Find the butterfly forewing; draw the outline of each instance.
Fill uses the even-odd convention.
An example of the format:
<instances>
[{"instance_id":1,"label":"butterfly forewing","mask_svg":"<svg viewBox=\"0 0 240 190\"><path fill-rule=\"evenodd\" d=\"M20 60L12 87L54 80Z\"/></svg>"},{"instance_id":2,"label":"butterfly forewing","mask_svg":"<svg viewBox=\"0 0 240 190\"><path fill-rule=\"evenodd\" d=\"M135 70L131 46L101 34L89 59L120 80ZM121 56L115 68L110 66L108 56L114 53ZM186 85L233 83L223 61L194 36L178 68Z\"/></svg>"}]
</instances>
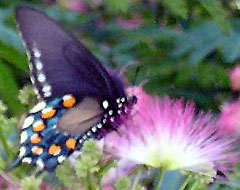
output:
<instances>
[{"instance_id":1,"label":"butterfly forewing","mask_svg":"<svg viewBox=\"0 0 240 190\"><path fill-rule=\"evenodd\" d=\"M73 36L68 33L55 22L44 14L29 8L17 8L16 15L16 20L17 22L28 52L30 61L30 68L33 82L42 99L46 99L50 97L58 97L67 94L76 94L80 96L84 96L88 95L93 96L110 96L108 97L118 96L118 91L112 79L104 68L96 58L78 41Z\"/></svg>"}]
</instances>

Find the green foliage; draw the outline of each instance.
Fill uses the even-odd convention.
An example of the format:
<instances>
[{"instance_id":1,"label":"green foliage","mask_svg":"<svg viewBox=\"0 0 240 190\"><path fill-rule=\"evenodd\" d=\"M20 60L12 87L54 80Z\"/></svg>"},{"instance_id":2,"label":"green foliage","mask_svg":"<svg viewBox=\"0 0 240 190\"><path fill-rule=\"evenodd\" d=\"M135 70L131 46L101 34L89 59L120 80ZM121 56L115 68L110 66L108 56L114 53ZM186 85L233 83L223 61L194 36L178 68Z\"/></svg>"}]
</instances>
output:
<instances>
[{"instance_id":1,"label":"green foliage","mask_svg":"<svg viewBox=\"0 0 240 190\"><path fill-rule=\"evenodd\" d=\"M180 17L184 19L187 19L188 15L187 14L187 4L185 0L163 0L163 2L164 6L165 6L175 15Z\"/></svg>"},{"instance_id":2,"label":"green foliage","mask_svg":"<svg viewBox=\"0 0 240 190\"><path fill-rule=\"evenodd\" d=\"M85 189L89 189L93 190L96 189L101 188L101 180L104 175L105 174L112 168L116 166L112 161L108 162L103 165L99 163L102 157L102 153L101 151L93 140L90 140L85 142L82 148L81 155L75 162L76 163L72 164L68 161L64 161L66 162L61 166L57 168L57 173L56 171L57 176L63 185L64 187L68 187L77 188L77 185L81 184L84 188Z\"/></svg>"},{"instance_id":3,"label":"green foliage","mask_svg":"<svg viewBox=\"0 0 240 190\"><path fill-rule=\"evenodd\" d=\"M224 10L223 6L222 6L220 1L214 0L199 0L199 1L201 4L211 16L215 21L215 22L219 24L219 26L227 32L228 32L232 29L231 28L230 24L227 18L227 14L226 10Z\"/></svg>"},{"instance_id":4,"label":"green foliage","mask_svg":"<svg viewBox=\"0 0 240 190\"><path fill-rule=\"evenodd\" d=\"M23 86L25 87L19 91L19 95L18 97L21 103L27 105L29 109L34 106L37 102L37 98L32 85L25 85L27 86Z\"/></svg>"},{"instance_id":5,"label":"green foliage","mask_svg":"<svg viewBox=\"0 0 240 190\"><path fill-rule=\"evenodd\" d=\"M107 7L107 10L111 13L119 13L124 12L126 13L132 4L136 3L135 2L134 0L117 0L113 1L109 0L104 0L105 3Z\"/></svg>"},{"instance_id":6,"label":"green foliage","mask_svg":"<svg viewBox=\"0 0 240 190\"><path fill-rule=\"evenodd\" d=\"M20 190L40 190L41 178L36 178L32 176L28 177L27 177L22 180L20 186Z\"/></svg>"},{"instance_id":7,"label":"green foliage","mask_svg":"<svg viewBox=\"0 0 240 190\"><path fill-rule=\"evenodd\" d=\"M115 186L116 190L125 190L130 188L130 182L128 178L126 177L122 177L124 178L121 178L117 180Z\"/></svg>"},{"instance_id":8,"label":"green foliage","mask_svg":"<svg viewBox=\"0 0 240 190\"><path fill-rule=\"evenodd\" d=\"M23 107L20 103L17 97L18 91L19 90L15 80L14 74L13 74L11 69L10 68L7 64L0 60L0 93L2 97L2 98L8 105L10 113L14 114L21 113L23 109Z\"/></svg>"},{"instance_id":9,"label":"green foliage","mask_svg":"<svg viewBox=\"0 0 240 190\"><path fill-rule=\"evenodd\" d=\"M11 118L9 119L6 115L7 107L3 104L1 100L0 101L0 158L2 158L0 165L1 169L5 169L5 168L10 161L12 158L13 160L14 152L14 141L11 141L11 139L6 137L11 137L16 128L17 119L15 118Z\"/></svg>"}]
</instances>

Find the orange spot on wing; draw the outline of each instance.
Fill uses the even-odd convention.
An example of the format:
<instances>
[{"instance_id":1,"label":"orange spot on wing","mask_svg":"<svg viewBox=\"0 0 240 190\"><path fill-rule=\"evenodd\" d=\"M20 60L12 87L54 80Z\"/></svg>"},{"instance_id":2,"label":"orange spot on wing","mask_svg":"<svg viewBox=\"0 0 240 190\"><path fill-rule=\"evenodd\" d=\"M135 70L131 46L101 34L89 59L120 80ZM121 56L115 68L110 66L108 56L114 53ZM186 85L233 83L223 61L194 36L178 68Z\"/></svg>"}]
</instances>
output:
<instances>
[{"instance_id":1,"label":"orange spot on wing","mask_svg":"<svg viewBox=\"0 0 240 190\"><path fill-rule=\"evenodd\" d=\"M33 144L37 144L41 142L41 136L40 138L38 134L34 134L31 138L31 143Z\"/></svg>"},{"instance_id":2,"label":"orange spot on wing","mask_svg":"<svg viewBox=\"0 0 240 190\"><path fill-rule=\"evenodd\" d=\"M41 123L37 124L39 125L33 126L33 131L38 132L43 131L45 128L46 127L44 123L42 121Z\"/></svg>"},{"instance_id":3,"label":"orange spot on wing","mask_svg":"<svg viewBox=\"0 0 240 190\"><path fill-rule=\"evenodd\" d=\"M43 148L41 147L35 147L33 150L33 154L37 155L41 155L43 151Z\"/></svg>"},{"instance_id":4,"label":"orange spot on wing","mask_svg":"<svg viewBox=\"0 0 240 190\"><path fill-rule=\"evenodd\" d=\"M66 146L70 149L75 149L76 145L76 140L73 138L69 138L66 142Z\"/></svg>"},{"instance_id":5,"label":"orange spot on wing","mask_svg":"<svg viewBox=\"0 0 240 190\"><path fill-rule=\"evenodd\" d=\"M56 109L50 109L48 110L44 112L43 111L42 118L45 119L52 118L56 113Z\"/></svg>"},{"instance_id":6,"label":"orange spot on wing","mask_svg":"<svg viewBox=\"0 0 240 190\"><path fill-rule=\"evenodd\" d=\"M58 155L61 151L61 147L57 145L51 145L49 149L49 154L54 156Z\"/></svg>"},{"instance_id":7,"label":"orange spot on wing","mask_svg":"<svg viewBox=\"0 0 240 190\"><path fill-rule=\"evenodd\" d=\"M63 106L67 108L71 108L75 105L76 101L76 98L72 96L70 96L65 99L63 99Z\"/></svg>"}]
</instances>

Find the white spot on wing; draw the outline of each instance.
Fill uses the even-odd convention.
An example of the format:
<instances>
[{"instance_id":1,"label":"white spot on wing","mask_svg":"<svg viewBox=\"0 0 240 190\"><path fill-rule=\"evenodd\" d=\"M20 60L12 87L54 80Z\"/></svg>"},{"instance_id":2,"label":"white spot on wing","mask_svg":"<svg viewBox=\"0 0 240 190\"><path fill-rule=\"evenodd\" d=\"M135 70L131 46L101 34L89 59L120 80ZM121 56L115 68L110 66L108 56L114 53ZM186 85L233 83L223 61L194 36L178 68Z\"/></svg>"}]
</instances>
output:
<instances>
[{"instance_id":1,"label":"white spot on wing","mask_svg":"<svg viewBox=\"0 0 240 190\"><path fill-rule=\"evenodd\" d=\"M40 111L46 107L46 103L47 102L44 101L40 102L30 110L30 113L35 113L39 111Z\"/></svg>"},{"instance_id":2,"label":"white spot on wing","mask_svg":"<svg viewBox=\"0 0 240 190\"><path fill-rule=\"evenodd\" d=\"M22 161L22 162L30 164L32 161L32 159L28 157L25 157Z\"/></svg>"},{"instance_id":3,"label":"white spot on wing","mask_svg":"<svg viewBox=\"0 0 240 190\"><path fill-rule=\"evenodd\" d=\"M42 83L43 82L46 80L46 76L42 73L38 74L38 78L37 76L38 81Z\"/></svg>"},{"instance_id":4,"label":"white spot on wing","mask_svg":"<svg viewBox=\"0 0 240 190\"><path fill-rule=\"evenodd\" d=\"M33 153L40 147L34 146L33 146L31 150ZM42 149L38 152L36 153L39 155L41 155L43 153L43 149Z\"/></svg>"},{"instance_id":5,"label":"white spot on wing","mask_svg":"<svg viewBox=\"0 0 240 190\"><path fill-rule=\"evenodd\" d=\"M42 170L44 167L44 161L43 163L42 159L39 158L36 162L36 163Z\"/></svg>"},{"instance_id":6,"label":"white spot on wing","mask_svg":"<svg viewBox=\"0 0 240 190\"><path fill-rule=\"evenodd\" d=\"M49 91L50 92L45 92L44 95L44 97L50 97L51 96L51 92Z\"/></svg>"},{"instance_id":7,"label":"white spot on wing","mask_svg":"<svg viewBox=\"0 0 240 190\"><path fill-rule=\"evenodd\" d=\"M43 124L43 121L39 120L37 121L33 124L33 126L34 128L38 126L39 125Z\"/></svg>"},{"instance_id":8,"label":"white spot on wing","mask_svg":"<svg viewBox=\"0 0 240 190\"><path fill-rule=\"evenodd\" d=\"M46 93L51 91L51 86L47 84L43 86L42 91Z\"/></svg>"},{"instance_id":9,"label":"white spot on wing","mask_svg":"<svg viewBox=\"0 0 240 190\"><path fill-rule=\"evenodd\" d=\"M61 163L65 160L65 157L62 155L58 157L58 162Z\"/></svg>"},{"instance_id":10,"label":"white spot on wing","mask_svg":"<svg viewBox=\"0 0 240 190\"><path fill-rule=\"evenodd\" d=\"M102 104L104 109L107 109L109 105L107 100L104 100Z\"/></svg>"},{"instance_id":11,"label":"white spot on wing","mask_svg":"<svg viewBox=\"0 0 240 190\"><path fill-rule=\"evenodd\" d=\"M28 116L24 121L24 123L22 129L29 127L33 122L34 121L34 117L32 116Z\"/></svg>"},{"instance_id":12,"label":"white spot on wing","mask_svg":"<svg viewBox=\"0 0 240 190\"><path fill-rule=\"evenodd\" d=\"M63 98L63 100L67 100L72 98L74 96L70 95L65 95Z\"/></svg>"},{"instance_id":13,"label":"white spot on wing","mask_svg":"<svg viewBox=\"0 0 240 190\"><path fill-rule=\"evenodd\" d=\"M19 155L20 158L24 156L26 152L26 147L23 146L20 148Z\"/></svg>"},{"instance_id":14,"label":"white spot on wing","mask_svg":"<svg viewBox=\"0 0 240 190\"><path fill-rule=\"evenodd\" d=\"M52 107L48 107L42 110L43 115L44 114L48 112L52 111L53 108Z\"/></svg>"},{"instance_id":15,"label":"white spot on wing","mask_svg":"<svg viewBox=\"0 0 240 190\"><path fill-rule=\"evenodd\" d=\"M26 142L27 138L28 140L28 135L26 131L23 131L20 136L20 142L21 144L25 142Z\"/></svg>"},{"instance_id":16,"label":"white spot on wing","mask_svg":"<svg viewBox=\"0 0 240 190\"><path fill-rule=\"evenodd\" d=\"M113 110L109 110L109 115L112 115L113 114Z\"/></svg>"},{"instance_id":17,"label":"white spot on wing","mask_svg":"<svg viewBox=\"0 0 240 190\"><path fill-rule=\"evenodd\" d=\"M97 128L96 127L92 127L92 131L95 133L97 130Z\"/></svg>"},{"instance_id":18,"label":"white spot on wing","mask_svg":"<svg viewBox=\"0 0 240 190\"><path fill-rule=\"evenodd\" d=\"M40 71L41 69L42 71L43 66L42 62L38 59L37 58L35 65L36 63L36 69Z\"/></svg>"},{"instance_id":19,"label":"white spot on wing","mask_svg":"<svg viewBox=\"0 0 240 190\"><path fill-rule=\"evenodd\" d=\"M41 57L41 54L38 48L34 47L33 49L34 57L39 58Z\"/></svg>"}]
</instances>

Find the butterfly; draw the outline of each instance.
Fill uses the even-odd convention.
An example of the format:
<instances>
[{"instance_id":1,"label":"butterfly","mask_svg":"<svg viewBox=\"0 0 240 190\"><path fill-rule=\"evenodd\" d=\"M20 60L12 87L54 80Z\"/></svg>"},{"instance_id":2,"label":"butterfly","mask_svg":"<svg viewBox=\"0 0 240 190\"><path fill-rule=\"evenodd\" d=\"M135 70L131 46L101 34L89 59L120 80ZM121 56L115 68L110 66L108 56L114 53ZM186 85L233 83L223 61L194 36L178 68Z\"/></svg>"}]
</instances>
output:
<instances>
[{"instance_id":1,"label":"butterfly","mask_svg":"<svg viewBox=\"0 0 240 190\"><path fill-rule=\"evenodd\" d=\"M28 7L19 7L16 11L16 21L28 55L31 80L39 99L39 103L30 110L25 119L21 129L20 140L21 145L17 159L12 163L11 169L22 163L28 163L39 168L42 171L53 172L56 168L59 165L76 150L80 150L84 142L91 138L96 139L100 139L113 130L117 130L119 125L124 122L124 118L128 116L137 99L135 96L127 96L124 89L124 84L115 72L102 66L99 60L88 50L71 34L65 31L60 25L43 13Z\"/></svg>"}]
</instances>

